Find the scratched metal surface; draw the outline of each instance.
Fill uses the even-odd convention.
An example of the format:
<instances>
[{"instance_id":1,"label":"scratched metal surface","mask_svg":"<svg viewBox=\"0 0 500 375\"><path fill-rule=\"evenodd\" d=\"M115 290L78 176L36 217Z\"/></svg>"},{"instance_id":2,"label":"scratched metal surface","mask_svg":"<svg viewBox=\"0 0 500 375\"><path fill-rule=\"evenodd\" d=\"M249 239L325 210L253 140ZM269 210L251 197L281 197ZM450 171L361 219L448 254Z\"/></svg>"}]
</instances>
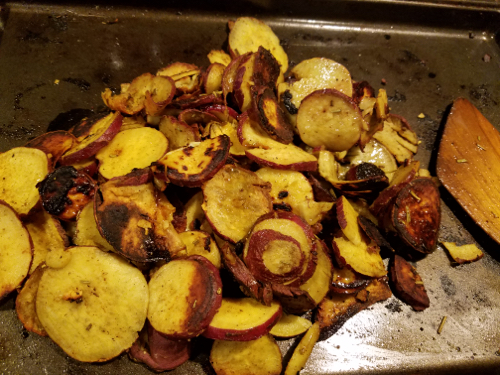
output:
<instances>
[{"instance_id":1,"label":"scratched metal surface","mask_svg":"<svg viewBox=\"0 0 500 375\"><path fill-rule=\"evenodd\" d=\"M497 33L500 26L500 7L497 1L449 1L427 2L379 1L279 1L261 0L234 2L224 0L216 2L184 1L181 6L173 2L117 2L90 6L67 2L54 5L47 3L1 3L0 84L0 151L20 145L47 130L68 127L85 114L102 106L100 93L106 86L116 87L146 71L153 72L173 61L183 61L206 66L208 50L225 48L227 37L227 20L242 15L256 16L269 23L283 42L292 63L314 56L329 57L345 65L356 80L367 80L376 88L384 87L389 93L391 111L407 117L422 141L417 158L432 171L443 120L453 99L462 96L471 100L496 127L500 126L500 53ZM500 246L489 239L467 216L446 192L441 190L444 205L440 239L462 243L475 241L486 253L482 260L473 264L453 267L442 247L416 264L430 295L431 308L419 313L393 298L354 316L332 338L318 344L302 374L500 374L500 252ZM0 374L149 374L148 368L131 362L125 355L107 363L96 365L79 363L69 358L50 340L24 331L15 316L14 301L13 296L0 304ZM208 374L207 360L208 341L203 341L201 350L194 353L191 361L170 373L176 374ZM442 334L436 332L443 315L448 317ZM280 342L284 355L292 343Z\"/></svg>"}]
</instances>

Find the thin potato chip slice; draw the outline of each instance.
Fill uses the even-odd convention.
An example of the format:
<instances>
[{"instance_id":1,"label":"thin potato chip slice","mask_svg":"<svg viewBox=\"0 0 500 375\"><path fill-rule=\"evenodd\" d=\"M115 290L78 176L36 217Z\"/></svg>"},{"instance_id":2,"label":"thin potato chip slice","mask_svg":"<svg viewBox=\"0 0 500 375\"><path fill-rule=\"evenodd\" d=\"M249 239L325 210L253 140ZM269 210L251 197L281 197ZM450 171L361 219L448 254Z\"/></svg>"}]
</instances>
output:
<instances>
[{"instance_id":1,"label":"thin potato chip slice","mask_svg":"<svg viewBox=\"0 0 500 375\"><path fill-rule=\"evenodd\" d=\"M48 268L43 275L39 285L36 302L36 310L39 318L49 337L63 349L72 358L85 362L103 362L115 357L132 346L145 322L149 298L147 282L141 272L117 255L106 253L95 247L73 247L68 250L72 257L65 267L58 269Z\"/></svg>"}]
</instances>

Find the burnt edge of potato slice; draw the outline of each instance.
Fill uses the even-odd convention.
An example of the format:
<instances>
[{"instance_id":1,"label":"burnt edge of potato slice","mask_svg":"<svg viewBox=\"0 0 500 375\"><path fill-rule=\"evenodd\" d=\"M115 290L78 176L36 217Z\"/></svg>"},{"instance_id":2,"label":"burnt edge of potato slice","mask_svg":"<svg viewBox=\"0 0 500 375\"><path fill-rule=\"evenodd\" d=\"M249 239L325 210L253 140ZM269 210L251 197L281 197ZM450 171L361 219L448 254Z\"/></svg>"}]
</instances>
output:
<instances>
[{"instance_id":1,"label":"burnt edge of potato slice","mask_svg":"<svg viewBox=\"0 0 500 375\"><path fill-rule=\"evenodd\" d=\"M280 74L280 65L272 53L268 50L261 46L259 46L258 50L255 57L254 64L254 70L252 78L254 83L257 87L268 87L273 90L276 85L277 81Z\"/></svg>"},{"instance_id":2,"label":"burnt edge of potato slice","mask_svg":"<svg viewBox=\"0 0 500 375\"><path fill-rule=\"evenodd\" d=\"M440 203L440 195L438 189L431 178L416 178L408 184L399 192L391 211L392 223L397 233L402 240L414 249L423 253L431 253L436 247L441 216Z\"/></svg>"},{"instance_id":3,"label":"burnt edge of potato slice","mask_svg":"<svg viewBox=\"0 0 500 375\"><path fill-rule=\"evenodd\" d=\"M402 257L396 254L393 259L390 265L391 286L393 286L396 295L404 302L411 306L415 311L422 311L430 306L429 298L421 278L414 267Z\"/></svg>"},{"instance_id":4,"label":"burnt edge of potato slice","mask_svg":"<svg viewBox=\"0 0 500 375\"><path fill-rule=\"evenodd\" d=\"M92 127L99 121L109 115L112 112L108 110L109 111L96 113L84 118L77 124L68 131L80 141L87 137L91 132Z\"/></svg>"},{"instance_id":5,"label":"burnt edge of potato slice","mask_svg":"<svg viewBox=\"0 0 500 375\"><path fill-rule=\"evenodd\" d=\"M86 204L90 202L94 196L96 185L92 179L85 173L77 170L71 166L63 166L51 173L43 180L38 184L38 188L43 207L48 213L64 220L73 220Z\"/></svg>"},{"instance_id":6,"label":"burnt edge of potato slice","mask_svg":"<svg viewBox=\"0 0 500 375\"><path fill-rule=\"evenodd\" d=\"M338 295L327 296L319 305L314 317L314 322L319 322L321 331L319 341L326 340L337 332L343 325L346 321L359 312L367 308L377 302L386 300L393 295L388 285L386 277L378 279L375 279L367 286L355 295ZM336 301L332 300L335 296L343 300ZM332 305L328 311L328 304Z\"/></svg>"},{"instance_id":7,"label":"burnt edge of potato slice","mask_svg":"<svg viewBox=\"0 0 500 375\"><path fill-rule=\"evenodd\" d=\"M389 242L380 232L377 226L369 219L359 214L358 219L358 223L361 227L366 235L381 248L388 250L392 253L395 251Z\"/></svg>"}]
</instances>

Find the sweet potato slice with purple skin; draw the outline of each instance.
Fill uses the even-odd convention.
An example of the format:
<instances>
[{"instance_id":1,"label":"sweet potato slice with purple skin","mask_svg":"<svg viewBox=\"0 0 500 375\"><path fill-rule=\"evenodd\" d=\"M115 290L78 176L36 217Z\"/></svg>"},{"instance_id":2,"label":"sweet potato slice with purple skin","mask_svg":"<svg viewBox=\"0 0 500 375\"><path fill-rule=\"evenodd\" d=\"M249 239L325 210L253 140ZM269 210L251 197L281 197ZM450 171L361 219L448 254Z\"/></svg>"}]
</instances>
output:
<instances>
[{"instance_id":1,"label":"sweet potato slice with purple skin","mask_svg":"<svg viewBox=\"0 0 500 375\"><path fill-rule=\"evenodd\" d=\"M179 148L188 146L192 142L200 142L200 134L197 126L189 125L183 121L179 120L172 116L163 116L160 121L159 126L159 130L165 135L168 140L169 146L169 151L175 150Z\"/></svg>"},{"instance_id":2,"label":"sweet potato slice with purple skin","mask_svg":"<svg viewBox=\"0 0 500 375\"><path fill-rule=\"evenodd\" d=\"M229 270L235 279L239 284L244 294L257 300L267 306L271 304L273 297L272 290L269 284L263 284L258 281L243 262L236 254L234 250L230 246L226 241L221 247L222 260L225 268Z\"/></svg>"},{"instance_id":3,"label":"sweet potato slice with purple skin","mask_svg":"<svg viewBox=\"0 0 500 375\"><path fill-rule=\"evenodd\" d=\"M233 98L232 100L233 94L235 81L238 69L241 63L247 60L252 53L248 52L233 59L230 63L225 69L223 73L222 80L222 90L224 99L232 104Z\"/></svg>"},{"instance_id":4,"label":"sweet potato slice with purple skin","mask_svg":"<svg viewBox=\"0 0 500 375\"><path fill-rule=\"evenodd\" d=\"M234 244L245 237L259 217L272 211L272 202L269 193L270 185L258 177L255 173L235 165L226 165L202 186L204 197L202 207L208 221L215 232L222 238Z\"/></svg>"},{"instance_id":5,"label":"sweet potato slice with purple skin","mask_svg":"<svg viewBox=\"0 0 500 375\"><path fill-rule=\"evenodd\" d=\"M93 179L83 172L77 170L71 166L63 166L48 175L44 180L39 183L38 187L43 207L50 214L66 221L74 220L85 205L92 201L95 193L96 185Z\"/></svg>"},{"instance_id":6,"label":"sweet potato slice with purple skin","mask_svg":"<svg viewBox=\"0 0 500 375\"><path fill-rule=\"evenodd\" d=\"M414 267L403 258L396 254L393 259L390 266L390 273L392 284L395 289L395 294L402 300L409 305L413 307L414 310L421 311L429 307L430 303L425 287L421 278Z\"/></svg>"},{"instance_id":7,"label":"sweet potato slice with purple skin","mask_svg":"<svg viewBox=\"0 0 500 375\"><path fill-rule=\"evenodd\" d=\"M187 339L195 337L204 332L221 306L222 298L222 282L218 270L205 257L194 255L189 257L176 259L164 265L154 273L149 283L150 299L148 313L148 319L153 327L168 338L177 339Z\"/></svg>"},{"instance_id":8,"label":"sweet potato slice with purple skin","mask_svg":"<svg viewBox=\"0 0 500 375\"><path fill-rule=\"evenodd\" d=\"M399 237L407 244L417 251L424 253L431 253L436 247L441 216L440 205L440 195L438 189L431 178L416 178L409 183L399 192L391 212L392 224Z\"/></svg>"},{"instance_id":9,"label":"sweet potato slice with purple skin","mask_svg":"<svg viewBox=\"0 0 500 375\"><path fill-rule=\"evenodd\" d=\"M213 105L204 109L204 112L208 113L215 116L219 119L220 122L237 122L238 113L232 108L228 106L224 105Z\"/></svg>"},{"instance_id":10,"label":"sweet potato slice with purple skin","mask_svg":"<svg viewBox=\"0 0 500 375\"><path fill-rule=\"evenodd\" d=\"M337 294L325 298L319 305L314 320L319 323L321 332L320 336L320 340L325 340L337 332L348 319L356 314L377 302L386 300L392 296L391 290L384 279L376 279L365 288L360 291L355 295Z\"/></svg>"},{"instance_id":11,"label":"sweet potato slice with purple skin","mask_svg":"<svg viewBox=\"0 0 500 375\"><path fill-rule=\"evenodd\" d=\"M148 176L147 172L136 176L125 176L111 180L101 185L95 197L94 209L97 226L102 236L112 245L116 252L131 260L141 262L153 262L159 260L166 259L186 249L173 226L168 224L172 219L175 208L169 204L164 203L165 197L156 191L151 182L141 183L144 175Z\"/></svg>"},{"instance_id":12,"label":"sweet potato slice with purple skin","mask_svg":"<svg viewBox=\"0 0 500 375\"><path fill-rule=\"evenodd\" d=\"M218 117L207 112L201 111L202 110L191 108L193 109L187 109L181 112L178 116L179 121L182 121L189 125L199 124L201 125L205 125L213 121L220 122Z\"/></svg>"},{"instance_id":13,"label":"sweet potato slice with purple skin","mask_svg":"<svg viewBox=\"0 0 500 375\"><path fill-rule=\"evenodd\" d=\"M279 375L282 370L282 357L280 349L275 340L271 335L265 335L255 340L242 342L232 341L216 340L212 347L210 354L210 362L214 370L217 375Z\"/></svg>"},{"instance_id":14,"label":"sweet potato slice with purple skin","mask_svg":"<svg viewBox=\"0 0 500 375\"><path fill-rule=\"evenodd\" d=\"M153 328L148 322L146 327L140 334L140 336L129 350L129 355L132 360L146 364L152 371L160 372L172 370L181 365L189 359L191 348L191 341L187 340L174 340L166 338Z\"/></svg>"},{"instance_id":15,"label":"sweet potato slice with purple skin","mask_svg":"<svg viewBox=\"0 0 500 375\"><path fill-rule=\"evenodd\" d=\"M212 93L214 91L221 90L222 78L223 73L225 69L225 65L218 63L213 63L207 68L202 77L202 83L204 91L208 94Z\"/></svg>"},{"instance_id":16,"label":"sweet potato slice with purple skin","mask_svg":"<svg viewBox=\"0 0 500 375\"><path fill-rule=\"evenodd\" d=\"M38 289L38 285L45 269L45 266L39 266L30 276L19 293L16 299L16 312L19 319L27 331L35 333L42 336L48 336L36 313L36 294Z\"/></svg>"},{"instance_id":17,"label":"sweet potato slice with purple skin","mask_svg":"<svg viewBox=\"0 0 500 375\"><path fill-rule=\"evenodd\" d=\"M269 307L261 304L253 298L242 298L238 299L232 298L223 298L220 308L212 320L203 334L205 337L217 340L240 341L247 341L254 340L268 333L272 327L278 322L282 314L282 306L274 300Z\"/></svg>"},{"instance_id":18,"label":"sweet potato slice with purple skin","mask_svg":"<svg viewBox=\"0 0 500 375\"><path fill-rule=\"evenodd\" d=\"M222 135L212 139L208 139L197 144L178 149L168 153L155 164L158 173L164 173L167 180L176 185L191 187L198 187L217 173L224 165L229 154L230 144L229 136Z\"/></svg>"},{"instance_id":19,"label":"sweet potato slice with purple skin","mask_svg":"<svg viewBox=\"0 0 500 375\"><path fill-rule=\"evenodd\" d=\"M118 112L114 112L102 117L98 117L98 120L94 122L90 121L85 125L81 125L82 129L75 130L77 139L81 141L76 144L61 157L60 162L63 165L70 165L92 157L102 148L107 145L114 136L119 132L122 122L122 115Z\"/></svg>"},{"instance_id":20,"label":"sweet potato slice with purple skin","mask_svg":"<svg viewBox=\"0 0 500 375\"><path fill-rule=\"evenodd\" d=\"M66 131L62 130L45 133L28 142L24 147L30 147L39 149L47 154L52 163L53 167L57 163L61 156L71 148L76 142L76 138L70 133Z\"/></svg>"}]
</instances>

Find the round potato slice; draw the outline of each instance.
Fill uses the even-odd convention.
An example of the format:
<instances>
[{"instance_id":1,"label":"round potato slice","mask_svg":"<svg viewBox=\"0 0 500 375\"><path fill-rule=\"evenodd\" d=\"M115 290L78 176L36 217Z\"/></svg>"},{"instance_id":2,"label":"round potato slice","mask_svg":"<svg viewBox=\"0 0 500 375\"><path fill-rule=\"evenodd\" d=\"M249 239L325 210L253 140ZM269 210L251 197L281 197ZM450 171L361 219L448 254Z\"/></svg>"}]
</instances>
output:
<instances>
[{"instance_id":1,"label":"round potato slice","mask_svg":"<svg viewBox=\"0 0 500 375\"><path fill-rule=\"evenodd\" d=\"M21 284L28 274L32 260L33 246L29 233L15 212L9 205L0 200L0 300L15 289Z\"/></svg>"},{"instance_id":2,"label":"round potato slice","mask_svg":"<svg viewBox=\"0 0 500 375\"><path fill-rule=\"evenodd\" d=\"M96 158L100 161L99 172L104 178L109 179L128 174L134 169L141 169L149 166L161 158L166 152L168 148L168 141L163 133L155 129L146 127L131 129L119 132L111 141L107 146L103 148L96 154Z\"/></svg>"},{"instance_id":3,"label":"round potato slice","mask_svg":"<svg viewBox=\"0 0 500 375\"><path fill-rule=\"evenodd\" d=\"M317 147L324 146L329 150L335 152L348 150L358 142L363 128L363 118L361 112L351 98L337 90L333 89L316 90L306 97L302 102L299 108L297 116L297 129L302 140L308 145L312 147Z\"/></svg>"},{"instance_id":4,"label":"round potato slice","mask_svg":"<svg viewBox=\"0 0 500 375\"><path fill-rule=\"evenodd\" d=\"M147 282L140 271L115 254L106 253L95 247L73 247L68 250L72 258L64 267L57 269L48 268L41 278L37 294L36 309L39 318L49 337L61 347L72 358L85 362L103 362L115 357L132 346L145 322L149 298Z\"/></svg>"}]
</instances>

